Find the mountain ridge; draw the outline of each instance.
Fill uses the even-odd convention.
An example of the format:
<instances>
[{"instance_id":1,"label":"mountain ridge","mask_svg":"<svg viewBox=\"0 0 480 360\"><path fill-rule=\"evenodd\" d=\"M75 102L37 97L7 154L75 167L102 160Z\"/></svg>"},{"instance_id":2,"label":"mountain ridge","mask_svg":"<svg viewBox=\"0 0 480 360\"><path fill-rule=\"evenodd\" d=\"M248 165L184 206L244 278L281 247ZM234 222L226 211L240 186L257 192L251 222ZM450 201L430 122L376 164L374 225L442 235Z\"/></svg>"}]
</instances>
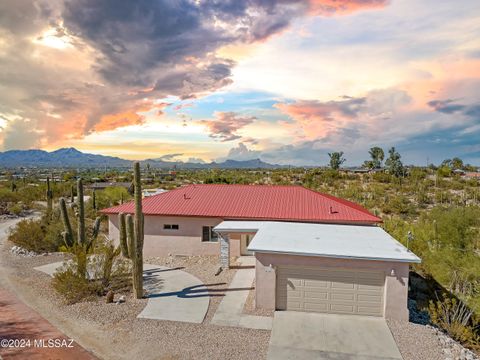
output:
<instances>
[{"instance_id":1,"label":"mountain ridge","mask_svg":"<svg viewBox=\"0 0 480 360\"><path fill-rule=\"evenodd\" d=\"M4 152L0 152L0 167L14 168L21 167L36 167L43 168L54 167L77 168L114 167L128 167L132 165L133 161L124 159L118 157L86 153L80 151L72 146L67 148L61 148L50 152L38 149L20 150L9 150ZM193 162L167 161L159 159L147 159L139 161L143 164L148 164L155 168L202 169L223 168L227 169L266 168L280 168L286 166L266 163L258 159L239 160L228 159L222 162L198 163Z\"/></svg>"}]
</instances>

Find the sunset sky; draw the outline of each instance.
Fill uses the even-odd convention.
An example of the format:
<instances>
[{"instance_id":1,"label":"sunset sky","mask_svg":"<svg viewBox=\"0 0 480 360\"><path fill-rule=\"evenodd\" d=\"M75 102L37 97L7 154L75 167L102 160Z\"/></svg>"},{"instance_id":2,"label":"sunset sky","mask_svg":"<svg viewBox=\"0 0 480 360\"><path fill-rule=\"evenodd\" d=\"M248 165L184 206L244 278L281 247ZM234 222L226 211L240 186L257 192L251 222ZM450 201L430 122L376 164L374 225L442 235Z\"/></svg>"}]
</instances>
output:
<instances>
[{"instance_id":1,"label":"sunset sky","mask_svg":"<svg viewBox=\"0 0 480 360\"><path fill-rule=\"evenodd\" d=\"M359 164L367 158L370 146L397 147L405 163L424 164L458 156L471 163L480 165L480 4L478 0L307 0L181 0L161 1L79 0L49 1L1 0L0 6L0 150L41 148L47 150L73 146L82 151L133 159L156 158L187 161L238 160L258 158L271 163L305 165L327 164L328 151L344 151L348 166Z\"/></svg>"}]
</instances>

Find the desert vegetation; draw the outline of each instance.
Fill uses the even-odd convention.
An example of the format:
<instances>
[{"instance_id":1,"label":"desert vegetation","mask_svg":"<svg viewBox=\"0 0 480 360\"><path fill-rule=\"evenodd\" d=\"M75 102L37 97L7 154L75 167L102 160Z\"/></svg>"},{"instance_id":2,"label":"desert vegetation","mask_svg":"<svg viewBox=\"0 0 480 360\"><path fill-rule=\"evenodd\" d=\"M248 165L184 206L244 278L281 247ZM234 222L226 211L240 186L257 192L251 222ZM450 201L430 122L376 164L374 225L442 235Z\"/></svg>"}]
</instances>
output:
<instances>
[{"instance_id":1,"label":"desert vegetation","mask_svg":"<svg viewBox=\"0 0 480 360\"><path fill-rule=\"evenodd\" d=\"M382 226L393 236L422 258L422 263L412 267L411 297L416 300L419 310L429 311L432 321L472 348L478 348L478 329L480 310L480 191L478 178L468 178L462 173L476 169L457 158L447 159L437 166L407 166L403 164L401 154L394 148L386 150L373 146L360 169L341 168L345 160L342 151L330 152L331 161L328 167L257 169L177 169L174 176L157 176L162 170L143 166L143 172L139 176L142 188L161 188L166 190L192 183L300 185L359 203L384 220ZM66 170L51 176L50 186L38 176L30 174L26 181L10 178L0 186L0 209L5 212L20 213L26 209L43 209L41 220L23 220L10 235L10 241L35 252L68 251L73 260L78 255L66 241L62 209L65 205L72 229L78 229L77 187L75 181L81 177L86 185L84 211L87 238L91 236L100 209L131 200L133 195L124 188L111 187L94 193L87 185L100 181L116 181L133 182L134 175L131 169L89 170L78 172ZM125 223L120 249L114 247L105 237L106 230L104 222L100 221L98 236L91 248L81 254L104 254L97 259L105 259L104 265L97 263L98 281L89 281L82 277L80 285L87 287L87 294L102 294L118 285L111 285L116 271L109 264L123 258L131 266L135 248L133 244L138 232L137 227L141 220L130 216L121 215L120 224ZM65 269L62 276L66 278L75 276L75 269ZM457 318L460 308L465 316ZM49 204L49 190L51 194L52 211ZM84 293L80 289L74 293Z\"/></svg>"}]
</instances>

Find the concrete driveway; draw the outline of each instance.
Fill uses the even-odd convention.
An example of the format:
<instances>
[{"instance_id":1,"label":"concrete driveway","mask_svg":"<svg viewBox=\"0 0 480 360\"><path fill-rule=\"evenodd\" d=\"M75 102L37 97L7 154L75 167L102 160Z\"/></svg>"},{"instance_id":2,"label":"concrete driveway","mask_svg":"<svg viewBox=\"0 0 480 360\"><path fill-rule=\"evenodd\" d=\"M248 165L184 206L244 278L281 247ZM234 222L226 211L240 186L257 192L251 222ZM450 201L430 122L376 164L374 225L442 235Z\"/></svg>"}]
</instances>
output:
<instances>
[{"instance_id":1,"label":"concrete driveway","mask_svg":"<svg viewBox=\"0 0 480 360\"><path fill-rule=\"evenodd\" d=\"M401 360L402 358L391 333L384 319L380 318L357 316L325 314L283 311L275 313L269 349L267 358L271 360L284 360L297 359L308 360L312 359L341 360Z\"/></svg>"}]
</instances>

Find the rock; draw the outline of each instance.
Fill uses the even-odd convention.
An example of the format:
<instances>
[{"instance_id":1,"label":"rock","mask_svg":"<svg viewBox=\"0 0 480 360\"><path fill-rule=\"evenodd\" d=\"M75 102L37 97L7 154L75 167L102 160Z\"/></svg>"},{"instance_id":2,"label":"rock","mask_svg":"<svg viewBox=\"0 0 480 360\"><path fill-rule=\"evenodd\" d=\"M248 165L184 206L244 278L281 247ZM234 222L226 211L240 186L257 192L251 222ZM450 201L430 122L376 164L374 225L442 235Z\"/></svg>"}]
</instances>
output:
<instances>
[{"instance_id":1,"label":"rock","mask_svg":"<svg viewBox=\"0 0 480 360\"><path fill-rule=\"evenodd\" d=\"M18 256L31 257L37 256L38 254L32 251L30 251L19 246L13 246L10 250L11 253Z\"/></svg>"},{"instance_id":2,"label":"rock","mask_svg":"<svg viewBox=\"0 0 480 360\"><path fill-rule=\"evenodd\" d=\"M106 302L107 304L112 303L113 303L114 297L114 292L111 290L109 290L106 295Z\"/></svg>"}]
</instances>

